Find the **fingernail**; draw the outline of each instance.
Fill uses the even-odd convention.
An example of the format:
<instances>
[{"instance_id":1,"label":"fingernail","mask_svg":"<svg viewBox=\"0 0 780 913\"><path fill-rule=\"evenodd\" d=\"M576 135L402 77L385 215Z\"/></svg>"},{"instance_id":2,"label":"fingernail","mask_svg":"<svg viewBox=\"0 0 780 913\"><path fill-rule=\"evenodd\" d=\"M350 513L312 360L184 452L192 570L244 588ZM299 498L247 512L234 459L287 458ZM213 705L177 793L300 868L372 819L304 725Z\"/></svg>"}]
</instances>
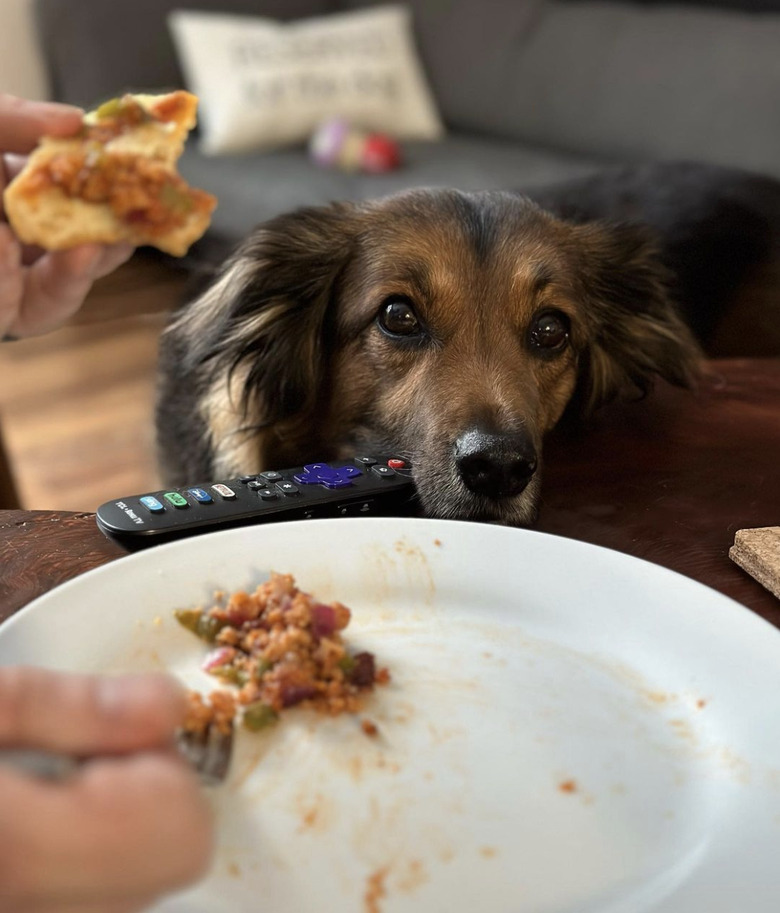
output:
<instances>
[{"instance_id":1,"label":"fingernail","mask_svg":"<svg viewBox=\"0 0 780 913\"><path fill-rule=\"evenodd\" d=\"M66 252L69 257L73 271L81 275L90 277L96 268L101 257L101 247L91 244L75 248L68 252Z\"/></svg>"},{"instance_id":2,"label":"fingernail","mask_svg":"<svg viewBox=\"0 0 780 913\"><path fill-rule=\"evenodd\" d=\"M125 712L130 707L137 703L136 693L131 681L124 677L105 676L97 680L97 696L100 707L108 715L113 715Z\"/></svg>"},{"instance_id":3,"label":"fingernail","mask_svg":"<svg viewBox=\"0 0 780 913\"><path fill-rule=\"evenodd\" d=\"M53 102L32 102L30 103L34 108L35 112L48 118L63 118L72 119L74 115L83 116L84 110L79 107Z\"/></svg>"},{"instance_id":4,"label":"fingernail","mask_svg":"<svg viewBox=\"0 0 780 913\"><path fill-rule=\"evenodd\" d=\"M101 707L106 714L113 716L135 712L140 708L153 706L171 698L177 687L176 683L167 677L159 674L137 675L104 676L98 680L98 699Z\"/></svg>"},{"instance_id":5,"label":"fingernail","mask_svg":"<svg viewBox=\"0 0 780 913\"><path fill-rule=\"evenodd\" d=\"M65 117L72 118L75 113L83 116L84 110L78 107L57 102L39 101L4 94L0 97L6 110L20 112L31 115L50 117Z\"/></svg>"}]
</instances>

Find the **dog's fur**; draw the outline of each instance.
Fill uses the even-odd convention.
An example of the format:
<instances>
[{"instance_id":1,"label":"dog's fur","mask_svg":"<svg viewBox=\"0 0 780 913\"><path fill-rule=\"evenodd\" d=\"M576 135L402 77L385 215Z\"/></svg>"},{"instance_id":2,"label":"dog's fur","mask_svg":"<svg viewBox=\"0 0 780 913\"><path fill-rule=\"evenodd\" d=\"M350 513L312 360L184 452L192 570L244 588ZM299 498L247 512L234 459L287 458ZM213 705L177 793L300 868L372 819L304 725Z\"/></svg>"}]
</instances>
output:
<instances>
[{"instance_id":1,"label":"dog's fur","mask_svg":"<svg viewBox=\"0 0 780 913\"><path fill-rule=\"evenodd\" d=\"M768 192L759 179L719 169L677 166L620 172L535 192L541 206L519 193L415 190L374 202L305 209L273 219L250 235L204 294L177 315L163 338L157 434L167 483L180 485L371 451L392 452L410 458L423 508L428 515L524 524L533 521L539 490L542 439L569 406L586 412L626 391L647 392L656 376L683 387L694 383L700 348L673 301L675 295L700 336L752 268L768 255L769 222L758 204ZM538 317L554 311L570 332L557 347L539 348ZM388 333L387 301L412 309L419 321L412 336ZM697 277L713 286L711 273L723 276L718 299L702 305ZM740 256L722 257L728 236ZM551 337L560 343L560 323Z\"/></svg>"}]
</instances>

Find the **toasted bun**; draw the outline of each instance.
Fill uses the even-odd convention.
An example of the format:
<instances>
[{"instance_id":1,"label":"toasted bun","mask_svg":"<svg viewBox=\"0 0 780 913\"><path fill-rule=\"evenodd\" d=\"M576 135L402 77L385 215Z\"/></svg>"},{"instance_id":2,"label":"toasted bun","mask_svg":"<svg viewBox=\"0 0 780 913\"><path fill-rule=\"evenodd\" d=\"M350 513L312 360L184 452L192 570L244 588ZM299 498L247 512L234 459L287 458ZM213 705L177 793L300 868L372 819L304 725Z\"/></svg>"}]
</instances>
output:
<instances>
[{"instance_id":1,"label":"toasted bun","mask_svg":"<svg viewBox=\"0 0 780 913\"><path fill-rule=\"evenodd\" d=\"M85 115L82 135L64 138L44 137L21 171L5 190L3 202L11 226L22 241L49 250L62 250L86 243L110 244L125 241L138 245L150 245L175 256L183 256L193 242L200 238L208 228L216 200L208 194L188 187L178 175L176 167L188 134L196 122L197 98L183 91L160 96L142 95L126 96L152 116L142 122L125 127L115 135L101 136L101 124L105 123L104 106ZM86 155L86 162L79 172L79 181L86 180L85 172L105 170L107 182L111 183L111 169L121 162L125 181L142 167L156 175L158 182L175 182L176 193L186 205L168 225L146 224L143 219L125 219L108 200L87 201L64 182L52 181L50 167L68 159L80 160ZM148 204L160 206L159 191L145 189ZM120 104L120 99L106 105Z\"/></svg>"}]
</instances>

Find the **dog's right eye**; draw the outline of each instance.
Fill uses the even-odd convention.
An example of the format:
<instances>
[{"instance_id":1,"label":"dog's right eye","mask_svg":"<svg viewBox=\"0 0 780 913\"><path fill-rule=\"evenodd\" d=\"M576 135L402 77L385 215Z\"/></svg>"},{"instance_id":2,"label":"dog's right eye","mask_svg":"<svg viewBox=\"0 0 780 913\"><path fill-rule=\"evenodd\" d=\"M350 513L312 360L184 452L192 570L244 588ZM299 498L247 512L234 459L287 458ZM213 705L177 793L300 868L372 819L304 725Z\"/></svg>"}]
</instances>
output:
<instances>
[{"instance_id":1,"label":"dog's right eye","mask_svg":"<svg viewBox=\"0 0 780 913\"><path fill-rule=\"evenodd\" d=\"M383 302L377 317L377 322L381 330L390 336L401 337L412 337L422 335L423 329L410 300L402 296L394 296Z\"/></svg>"}]
</instances>

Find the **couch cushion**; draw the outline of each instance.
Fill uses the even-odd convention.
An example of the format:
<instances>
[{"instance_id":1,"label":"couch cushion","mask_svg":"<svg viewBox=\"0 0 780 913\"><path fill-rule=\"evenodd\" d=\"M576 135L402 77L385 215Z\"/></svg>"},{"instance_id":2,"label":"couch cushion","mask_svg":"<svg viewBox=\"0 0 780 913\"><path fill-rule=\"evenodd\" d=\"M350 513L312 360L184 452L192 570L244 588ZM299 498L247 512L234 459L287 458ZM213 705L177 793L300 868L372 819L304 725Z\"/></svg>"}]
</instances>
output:
<instances>
[{"instance_id":1,"label":"couch cushion","mask_svg":"<svg viewBox=\"0 0 780 913\"><path fill-rule=\"evenodd\" d=\"M406 0L413 13L414 31L420 54L440 111L447 125L461 130L476 131L488 130L498 136L515 136L519 122L513 109L515 91L512 82L518 56L546 0ZM340 0L343 7L352 9L381 4L387 0Z\"/></svg>"},{"instance_id":2,"label":"couch cushion","mask_svg":"<svg viewBox=\"0 0 780 913\"><path fill-rule=\"evenodd\" d=\"M475 136L451 134L442 142L411 142L402 144L406 164L398 170L381 175L359 175L321 169L312 163L304 150L217 157L205 157L194 145L186 148L180 164L182 174L191 182L215 194L219 200L207 241L211 245L230 245L243 237L258 223L278 214L301 206L320 205L339 200L360 200L381 196L411 187L431 186L454 187L464 190L532 188L553 181L592 173L605 165L601 159L559 153L539 147Z\"/></svg>"},{"instance_id":3,"label":"couch cushion","mask_svg":"<svg viewBox=\"0 0 780 913\"><path fill-rule=\"evenodd\" d=\"M61 100L90 107L96 103L129 90L157 90L183 86L183 80L167 25L167 15L175 9L212 10L268 16L284 20L327 13L335 7L334 0L176 0L35 0L38 28L48 65L53 96Z\"/></svg>"},{"instance_id":4,"label":"couch cushion","mask_svg":"<svg viewBox=\"0 0 780 913\"><path fill-rule=\"evenodd\" d=\"M259 151L305 143L323 121L338 117L366 130L383 132L402 139L439 139L443 128L414 48L409 11L404 5L396 4L376 8L300 19L288 24L264 17L227 15L222 13L177 11L168 18L188 88L200 97L201 148L207 154Z\"/></svg>"}]
</instances>

